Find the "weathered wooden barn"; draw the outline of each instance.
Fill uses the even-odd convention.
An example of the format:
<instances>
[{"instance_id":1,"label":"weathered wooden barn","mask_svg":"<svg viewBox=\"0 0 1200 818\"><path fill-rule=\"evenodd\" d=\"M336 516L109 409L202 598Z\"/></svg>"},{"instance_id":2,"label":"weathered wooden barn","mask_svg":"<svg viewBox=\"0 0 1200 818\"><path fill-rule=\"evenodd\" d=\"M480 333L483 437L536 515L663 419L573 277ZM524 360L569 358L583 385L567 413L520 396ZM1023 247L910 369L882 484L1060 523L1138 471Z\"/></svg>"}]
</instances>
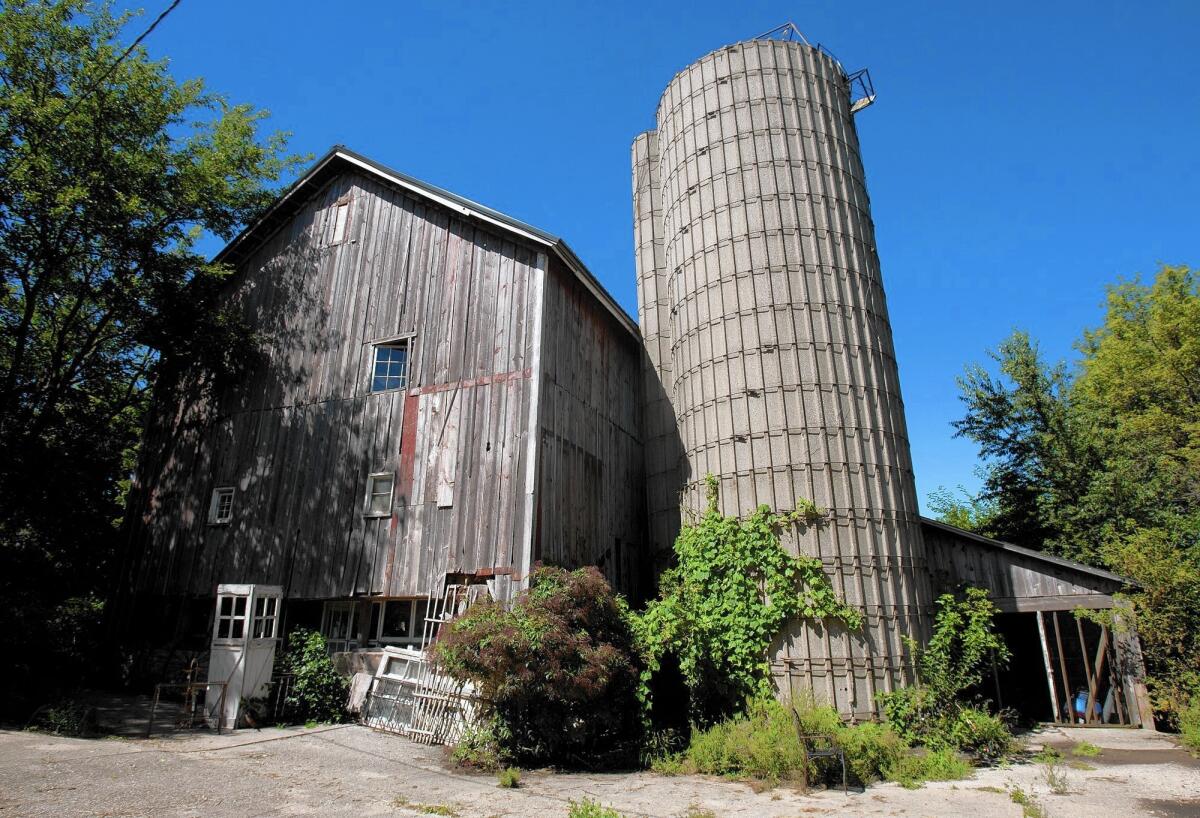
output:
<instances>
[{"instance_id":1,"label":"weathered wooden barn","mask_svg":"<svg viewBox=\"0 0 1200 818\"><path fill-rule=\"evenodd\" d=\"M640 338L635 325L560 238L382 166L343 147L334 147L217 257L235 268L227 296L258 334L260 352L238 382L222 386L186 370L152 419L134 489L135 523L128 576L143 609L156 611L161 640L204 631L219 583L257 583L283 587L285 617L321 625L336 648L418 643L424 600L450 579L488 583L501 598L540 561L570 567L598 564L617 588L636 595L643 580L644 498L640 424Z\"/></svg>"}]
</instances>

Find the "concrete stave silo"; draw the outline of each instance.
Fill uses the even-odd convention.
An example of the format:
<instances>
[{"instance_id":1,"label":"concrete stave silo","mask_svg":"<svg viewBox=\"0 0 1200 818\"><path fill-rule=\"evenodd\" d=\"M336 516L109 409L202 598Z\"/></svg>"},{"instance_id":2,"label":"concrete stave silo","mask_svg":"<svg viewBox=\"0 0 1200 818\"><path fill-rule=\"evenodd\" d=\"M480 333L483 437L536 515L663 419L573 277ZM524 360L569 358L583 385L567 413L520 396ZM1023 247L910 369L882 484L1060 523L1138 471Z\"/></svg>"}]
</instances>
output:
<instances>
[{"instance_id":1,"label":"concrete stave silo","mask_svg":"<svg viewBox=\"0 0 1200 818\"><path fill-rule=\"evenodd\" d=\"M842 598L864 610L865 626L855 634L821 623L793 622L773 650L772 667L781 690L832 703L846 716L872 716L877 693L911 681L909 652L902 637L923 638L930 593L897 370L846 73L833 57L805 43L758 38L714 51L677 74L664 92L657 113L658 130L639 136L634 145L634 200L640 318L647 347L649 389L645 409L647 429L676 424L679 436L646 445L654 544L660 547L678 523L678 507L662 501L681 492L684 508L700 508L703 479L708 472L719 477L723 512L746 514L762 503L783 511L805 496L831 511L826 523L791 533L787 546L821 558Z\"/></svg>"}]
</instances>

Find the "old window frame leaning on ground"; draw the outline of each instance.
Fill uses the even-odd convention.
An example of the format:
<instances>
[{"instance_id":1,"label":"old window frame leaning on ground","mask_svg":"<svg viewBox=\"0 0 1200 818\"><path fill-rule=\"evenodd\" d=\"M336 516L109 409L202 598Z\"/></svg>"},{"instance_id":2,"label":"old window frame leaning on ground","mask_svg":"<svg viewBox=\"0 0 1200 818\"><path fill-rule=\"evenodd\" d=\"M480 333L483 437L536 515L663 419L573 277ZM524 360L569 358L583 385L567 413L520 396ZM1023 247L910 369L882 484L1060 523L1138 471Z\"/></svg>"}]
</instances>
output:
<instances>
[{"instance_id":1,"label":"old window frame leaning on ground","mask_svg":"<svg viewBox=\"0 0 1200 818\"><path fill-rule=\"evenodd\" d=\"M370 370L368 388L369 393L375 394L406 389L411 380L410 375L412 356L413 334L371 342ZM388 356L381 361L381 353L386 351ZM403 352L398 360L394 352Z\"/></svg>"},{"instance_id":2,"label":"old window frame leaning on ground","mask_svg":"<svg viewBox=\"0 0 1200 818\"><path fill-rule=\"evenodd\" d=\"M233 520L233 503L235 491L235 486L216 486L212 492L207 522L211 525L227 525ZM223 515L221 512L222 498L228 498L228 505Z\"/></svg>"},{"instance_id":3,"label":"old window frame leaning on ground","mask_svg":"<svg viewBox=\"0 0 1200 818\"><path fill-rule=\"evenodd\" d=\"M395 471L379 471L368 474L367 479L363 516L369 518L386 518L391 516L394 504L395 484ZM386 510L375 508L374 498L385 496L385 492L376 490L376 482L386 479L388 488L386 492L387 502Z\"/></svg>"}]
</instances>

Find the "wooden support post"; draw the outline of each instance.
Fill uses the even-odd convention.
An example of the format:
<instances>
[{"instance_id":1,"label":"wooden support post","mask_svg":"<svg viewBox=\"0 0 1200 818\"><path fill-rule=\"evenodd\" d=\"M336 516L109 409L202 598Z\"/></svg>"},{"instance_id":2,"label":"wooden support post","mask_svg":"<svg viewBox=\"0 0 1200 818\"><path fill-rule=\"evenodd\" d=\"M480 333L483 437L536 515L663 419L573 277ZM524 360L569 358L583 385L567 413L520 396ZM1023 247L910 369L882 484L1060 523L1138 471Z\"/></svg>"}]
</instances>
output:
<instances>
[{"instance_id":1,"label":"wooden support post","mask_svg":"<svg viewBox=\"0 0 1200 818\"><path fill-rule=\"evenodd\" d=\"M1054 611L1052 615L1060 669L1062 675L1061 682L1063 688L1065 700L1069 703L1071 702L1071 694L1069 682L1069 676L1065 661L1065 653L1061 636L1059 617L1059 611Z\"/></svg>"},{"instance_id":2,"label":"wooden support post","mask_svg":"<svg viewBox=\"0 0 1200 818\"><path fill-rule=\"evenodd\" d=\"M1125 706L1123 702L1125 693L1118 673L1118 666L1120 657L1117 640L1114 636L1112 647L1113 658L1109 663L1109 679L1113 697L1120 724L1129 724L1131 720L1127 718Z\"/></svg>"},{"instance_id":3,"label":"wooden support post","mask_svg":"<svg viewBox=\"0 0 1200 818\"><path fill-rule=\"evenodd\" d=\"M1035 612L1037 619L1037 623L1049 690L1054 713L1051 722L1060 722L1060 712L1057 693L1054 681L1052 665L1049 652L1045 627L1041 610Z\"/></svg>"},{"instance_id":4,"label":"wooden support post","mask_svg":"<svg viewBox=\"0 0 1200 818\"><path fill-rule=\"evenodd\" d=\"M1092 719L1092 703L1095 699L1097 694L1096 687L1096 680L1093 671L1093 667L1088 657L1088 653L1081 620L1076 616L1077 632L1080 644L1081 655L1085 670L1089 689L1088 704L1084 714L1084 719L1085 723L1090 723Z\"/></svg>"},{"instance_id":5,"label":"wooden support post","mask_svg":"<svg viewBox=\"0 0 1200 818\"><path fill-rule=\"evenodd\" d=\"M1107 656L1108 640L1108 632L1106 627L1101 625L1102 631L1093 665L1094 673L1087 702L1086 720L1089 724L1095 719L1094 711L1098 696L1098 686Z\"/></svg>"}]
</instances>

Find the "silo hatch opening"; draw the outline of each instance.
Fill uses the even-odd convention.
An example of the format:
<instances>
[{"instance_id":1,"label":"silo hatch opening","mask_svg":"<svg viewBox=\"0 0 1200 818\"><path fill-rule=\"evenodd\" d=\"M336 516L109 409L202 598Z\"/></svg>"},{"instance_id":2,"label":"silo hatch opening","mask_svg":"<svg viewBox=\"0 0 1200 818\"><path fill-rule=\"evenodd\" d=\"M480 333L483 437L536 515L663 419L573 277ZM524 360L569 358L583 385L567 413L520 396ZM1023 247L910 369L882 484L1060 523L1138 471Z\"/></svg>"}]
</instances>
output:
<instances>
[{"instance_id":1,"label":"silo hatch opening","mask_svg":"<svg viewBox=\"0 0 1200 818\"><path fill-rule=\"evenodd\" d=\"M850 75L848 81L851 105L850 110L852 114L872 105L876 98L875 90L868 69L864 68Z\"/></svg>"}]
</instances>

